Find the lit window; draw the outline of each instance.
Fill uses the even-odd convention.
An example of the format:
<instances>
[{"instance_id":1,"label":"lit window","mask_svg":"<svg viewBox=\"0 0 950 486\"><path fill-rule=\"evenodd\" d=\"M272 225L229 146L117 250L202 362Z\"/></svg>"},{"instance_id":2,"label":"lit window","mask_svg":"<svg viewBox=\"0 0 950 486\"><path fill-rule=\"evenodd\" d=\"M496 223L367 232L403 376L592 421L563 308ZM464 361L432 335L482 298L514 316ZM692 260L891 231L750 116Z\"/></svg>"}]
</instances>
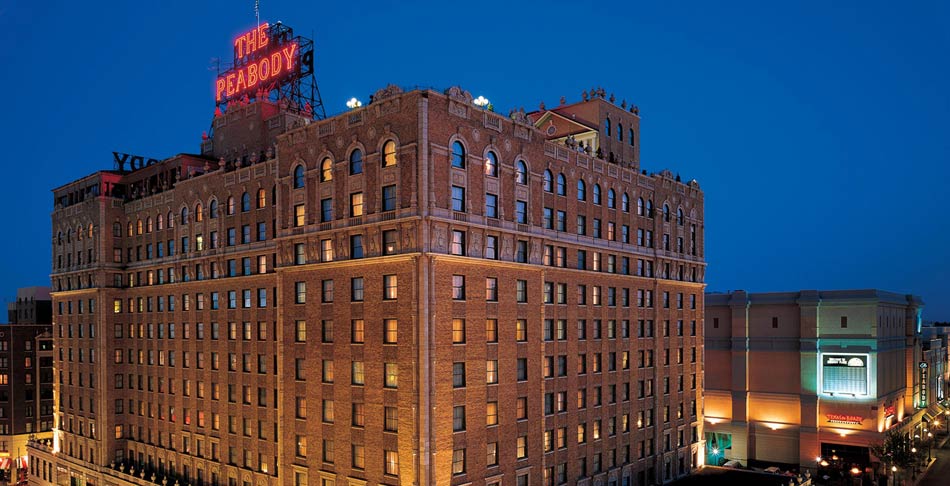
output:
<instances>
[{"instance_id":1,"label":"lit window","mask_svg":"<svg viewBox=\"0 0 950 486\"><path fill-rule=\"evenodd\" d=\"M452 463L452 475L458 475L466 473L466 449L457 449L453 450Z\"/></svg>"},{"instance_id":2,"label":"lit window","mask_svg":"<svg viewBox=\"0 0 950 486\"><path fill-rule=\"evenodd\" d=\"M320 181L323 182L331 181L333 178L333 163L332 159L328 158L324 158L321 163Z\"/></svg>"},{"instance_id":3,"label":"lit window","mask_svg":"<svg viewBox=\"0 0 950 486\"><path fill-rule=\"evenodd\" d=\"M305 204L299 204L294 206L294 227L299 227L304 226L305 222Z\"/></svg>"},{"instance_id":4,"label":"lit window","mask_svg":"<svg viewBox=\"0 0 950 486\"><path fill-rule=\"evenodd\" d=\"M383 275L383 300L393 300L397 299L398 295L398 290L397 275Z\"/></svg>"},{"instance_id":5,"label":"lit window","mask_svg":"<svg viewBox=\"0 0 950 486\"><path fill-rule=\"evenodd\" d=\"M398 364L394 363L384 363L384 388L398 388Z\"/></svg>"},{"instance_id":6,"label":"lit window","mask_svg":"<svg viewBox=\"0 0 950 486\"><path fill-rule=\"evenodd\" d=\"M383 167L388 167L397 165L396 150L396 145L393 140L389 140L384 144L383 149L383 158L382 163Z\"/></svg>"},{"instance_id":7,"label":"lit window","mask_svg":"<svg viewBox=\"0 0 950 486\"><path fill-rule=\"evenodd\" d=\"M396 344L398 341L398 319L384 319L383 324L383 340L384 344Z\"/></svg>"},{"instance_id":8,"label":"lit window","mask_svg":"<svg viewBox=\"0 0 950 486\"><path fill-rule=\"evenodd\" d=\"M465 320L460 318L456 318L452 320L452 340L453 344L464 344L466 340Z\"/></svg>"},{"instance_id":9,"label":"lit window","mask_svg":"<svg viewBox=\"0 0 950 486\"><path fill-rule=\"evenodd\" d=\"M498 360L486 360L486 384L497 384L499 375L498 370Z\"/></svg>"},{"instance_id":10,"label":"lit window","mask_svg":"<svg viewBox=\"0 0 950 486\"><path fill-rule=\"evenodd\" d=\"M358 217L363 215L363 196L362 192L358 192L350 195L350 217Z\"/></svg>"}]
</instances>

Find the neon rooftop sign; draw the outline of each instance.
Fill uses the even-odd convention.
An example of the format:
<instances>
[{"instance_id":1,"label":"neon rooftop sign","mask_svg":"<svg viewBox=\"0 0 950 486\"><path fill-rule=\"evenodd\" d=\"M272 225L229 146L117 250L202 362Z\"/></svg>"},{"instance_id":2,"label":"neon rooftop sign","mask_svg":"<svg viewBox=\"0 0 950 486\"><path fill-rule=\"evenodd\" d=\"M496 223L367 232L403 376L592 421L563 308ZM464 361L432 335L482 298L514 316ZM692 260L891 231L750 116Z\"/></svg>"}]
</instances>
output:
<instances>
[{"instance_id":1,"label":"neon rooftop sign","mask_svg":"<svg viewBox=\"0 0 950 486\"><path fill-rule=\"evenodd\" d=\"M299 44L297 40L278 35L278 29L273 28L266 22L259 26L238 36L234 41L234 67L218 75L215 84L215 97L217 104L263 90L268 90L300 73L299 55Z\"/></svg>"}]
</instances>

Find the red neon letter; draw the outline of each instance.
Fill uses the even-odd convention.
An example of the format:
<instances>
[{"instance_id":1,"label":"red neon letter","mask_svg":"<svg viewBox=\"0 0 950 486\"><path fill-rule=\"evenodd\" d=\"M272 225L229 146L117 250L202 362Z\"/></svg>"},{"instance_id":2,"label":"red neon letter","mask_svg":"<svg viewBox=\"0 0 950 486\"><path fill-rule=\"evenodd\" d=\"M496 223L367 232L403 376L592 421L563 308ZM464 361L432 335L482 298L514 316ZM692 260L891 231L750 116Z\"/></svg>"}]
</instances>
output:
<instances>
[{"instance_id":1,"label":"red neon letter","mask_svg":"<svg viewBox=\"0 0 950 486\"><path fill-rule=\"evenodd\" d=\"M257 28L257 40L258 48L264 48L269 43L269 39L267 35L267 31L269 26L266 22Z\"/></svg>"},{"instance_id":2,"label":"red neon letter","mask_svg":"<svg viewBox=\"0 0 950 486\"><path fill-rule=\"evenodd\" d=\"M234 42L234 46L236 54L236 58L238 59L242 58L244 54L243 49L243 44L244 36L243 34L237 38Z\"/></svg>"},{"instance_id":3,"label":"red neon letter","mask_svg":"<svg viewBox=\"0 0 950 486\"><path fill-rule=\"evenodd\" d=\"M285 63L288 71L292 71L294 67L294 57L296 53L298 45L294 42L287 46L282 49L283 54L285 59Z\"/></svg>"},{"instance_id":4,"label":"red neon letter","mask_svg":"<svg viewBox=\"0 0 950 486\"><path fill-rule=\"evenodd\" d=\"M226 75L226 92L228 97L230 97L235 93L234 86L234 81L235 75L233 72Z\"/></svg>"},{"instance_id":5,"label":"red neon letter","mask_svg":"<svg viewBox=\"0 0 950 486\"><path fill-rule=\"evenodd\" d=\"M282 69L281 56L280 52L275 52L270 56L272 67L272 76L275 77L281 73Z\"/></svg>"},{"instance_id":6,"label":"red neon letter","mask_svg":"<svg viewBox=\"0 0 950 486\"><path fill-rule=\"evenodd\" d=\"M247 87L248 89L252 88L257 85L258 81L258 74L257 76L258 67L256 64L252 63L247 66Z\"/></svg>"},{"instance_id":7,"label":"red neon letter","mask_svg":"<svg viewBox=\"0 0 950 486\"><path fill-rule=\"evenodd\" d=\"M245 71L243 68L237 71L237 79L235 87L236 91L239 92L246 90L247 86L245 76Z\"/></svg>"},{"instance_id":8,"label":"red neon letter","mask_svg":"<svg viewBox=\"0 0 950 486\"><path fill-rule=\"evenodd\" d=\"M226 85L225 79L223 77L219 77L216 81L216 101L221 101L221 96L225 89Z\"/></svg>"},{"instance_id":9,"label":"red neon letter","mask_svg":"<svg viewBox=\"0 0 950 486\"><path fill-rule=\"evenodd\" d=\"M269 58L265 57L265 58L261 59L258 66L258 76L261 82L265 82L270 76L270 71Z\"/></svg>"}]
</instances>

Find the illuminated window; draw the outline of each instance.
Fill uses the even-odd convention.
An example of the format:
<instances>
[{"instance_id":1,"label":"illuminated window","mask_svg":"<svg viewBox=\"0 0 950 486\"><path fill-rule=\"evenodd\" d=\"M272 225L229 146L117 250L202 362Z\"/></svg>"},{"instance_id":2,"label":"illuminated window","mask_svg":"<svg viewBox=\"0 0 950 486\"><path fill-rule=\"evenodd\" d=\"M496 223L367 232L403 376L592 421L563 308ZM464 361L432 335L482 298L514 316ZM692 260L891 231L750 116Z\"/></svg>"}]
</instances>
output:
<instances>
[{"instance_id":1,"label":"illuminated window","mask_svg":"<svg viewBox=\"0 0 950 486\"><path fill-rule=\"evenodd\" d=\"M453 344L464 344L466 341L466 331L465 320L460 318L456 318L452 320L452 340Z\"/></svg>"},{"instance_id":2,"label":"illuminated window","mask_svg":"<svg viewBox=\"0 0 950 486\"><path fill-rule=\"evenodd\" d=\"M397 299L398 295L398 282L397 275L383 275L383 300L393 300Z\"/></svg>"},{"instance_id":3,"label":"illuminated window","mask_svg":"<svg viewBox=\"0 0 950 486\"><path fill-rule=\"evenodd\" d=\"M195 221L198 222L202 222L204 218L204 212L201 203L197 203L195 207Z\"/></svg>"},{"instance_id":4,"label":"illuminated window","mask_svg":"<svg viewBox=\"0 0 950 486\"><path fill-rule=\"evenodd\" d=\"M497 302L498 298L498 282L496 277L486 277L486 301Z\"/></svg>"},{"instance_id":5,"label":"illuminated window","mask_svg":"<svg viewBox=\"0 0 950 486\"><path fill-rule=\"evenodd\" d=\"M498 323L497 319L486 319L486 343L496 343L498 340Z\"/></svg>"},{"instance_id":6,"label":"illuminated window","mask_svg":"<svg viewBox=\"0 0 950 486\"><path fill-rule=\"evenodd\" d=\"M301 343L306 342L306 321L302 320L295 320L295 342Z\"/></svg>"},{"instance_id":7,"label":"illuminated window","mask_svg":"<svg viewBox=\"0 0 950 486\"><path fill-rule=\"evenodd\" d=\"M355 469L359 469L361 470L365 468L365 450L363 445L353 444L351 449L352 451L352 467Z\"/></svg>"},{"instance_id":8,"label":"illuminated window","mask_svg":"<svg viewBox=\"0 0 950 486\"><path fill-rule=\"evenodd\" d=\"M384 319L383 324L383 344L396 344L398 339L398 319Z\"/></svg>"},{"instance_id":9,"label":"illuminated window","mask_svg":"<svg viewBox=\"0 0 950 486\"><path fill-rule=\"evenodd\" d=\"M485 162L485 175L497 177L498 175L498 162L496 154L492 151L488 151L486 155Z\"/></svg>"},{"instance_id":10,"label":"illuminated window","mask_svg":"<svg viewBox=\"0 0 950 486\"><path fill-rule=\"evenodd\" d=\"M466 449L453 449L452 464L452 475L460 475L466 472Z\"/></svg>"},{"instance_id":11,"label":"illuminated window","mask_svg":"<svg viewBox=\"0 0 950 486\"><path fill-rule=\"evenodd\" d=\"M518 436L516 443L516 459L523 459L527 457L527 436ZM525 476L519 476L519 480L522 477L527 477ZM520 400L519 398L519 403L521 403Z\"/></svg>"},{"instance_id":12,"label":"illuminated window","mask_svg":"<svg viewBox=\"0 0 950 486\"><path fill-rule=\"evenodd\" d=\"M382 234L382 243L383 255L392 255L398 253L398 247L397 230L384 230Z\"/></svg>"},{"instance_id":13,"label":"illuminated window","mask_svg":"<svg viewBox=\"0 0 950 486\"><path fill-rule=\"evenodd\" d=\"M323 159L321 163L320 174L320 181L323 182L331 181L333 178L333 161L328 157Z\"/></svg>"},{"instance_id":14,"label":"illuminated window","mask_svg":"<svg viewBox=\"0 0 950 486\"><path fill-rule=\"evenodd\" d=\"M396 151L396 143L392 140L388 140L383 146L383 153L382 166L385 167L395 166L397 164Z\"/></svg>"},{"instance_id":15,"label":"illuminated window","mask_svg":"<svg viewBox=\"0 0 950 486\"><path fill-rule=\"evenodd\" d=\"M491 467L492 466L498 466L498 442L491 442L487 443L486 450L487 455L486 458L486 465ZM498 486L500 483L496 482L491 484L491 486Z\"/></svg>"},{"instance_id":16,"label":"illuminated window","mask_svg":"<svg viewBox=\"0 0 950 486\"><path fill-rule=\"evenodd\" d=\"M354 149L351 153L349 158L350 166L350 175L354 175L361 174L363 170L362 152L358 149Z\"/></svg>"},{"instance_id":17,"label":"illuminated window","mask_svg":"<svg viewBox=\"0 0 950 486\"><path fill-rule=\"evenodd\" d=\"M350 217L358 217L363 215L363 196L362 192L359 192L350 194Z\"/></svg>"},{"instance_id":18,"label":"illuminated window","mask_svg":"<svg viewBox=\"0 0 950 486\"><path fill-rule=\"evenodd\" d=\"M305 178L304 180L305 173L305 169L303 165L298 165L294 168L293 183L293 188L303 188L305 183Z\"/></svg>"},{"instance_id":19,"label":"illuminated window","mask_svg":"<svg viewBox=\"0 0 950 486\"><path fill-rule=\"evenodd\" d=\"M294 227L299 227L304 226L305 222L305 204L299 204L294 206Z\"/></svg>"},{"instance_id":20,"label":"illuminated window","mask_svg":"<svg viewBox=\"0 0 950 486\"><path fill-rule=\"evenodd\" d=\"M324 359L322 362L322 381L325 383L333 383L334 379L334 368L332 360ZM332 401L330 401L331 409L330 408L332 418ZM325 405L328 400L324 400Z\"/></svg>"},{"instance_id":21,"label":"illuminated window","mask_svg":"<svg viewBox=\"0 0 950 486\"><path fill-rule=\"evenodd\" d=\"M486 413L486 425L491 426L498 425L498 405L497 401L487 402Z\"/></svg>"},{"instance_id":22,"label":"illuminated window","mask_svg":"<svg viewBox=\"0 0 950 486\"><path fill-rule=\"evenodd\" d=\"M521 342L527 342L527 323L526 319L516 319L515 334L516 341Z\"/></svg>"},{"instance_id":23,"label":"illuminated window","mask_svg":"<svg viewBox=\"0 0 950 486\"><path fill-rule=\"evenodd\" d=\"M266 207L267 203L266 191L262 188L258 190L257 199L257 208L260 209Z\"/></svg>"},{"instance_id":24,"label":"illuminated window","mask_svg":"<svg viewBox=\"0 0 950 486\"><path fill-rule=\"evenodd\" d=\"M333 240L329 239L322 239L321 242L321 261L326 262L332 262L334 258Z\"/></svg>"},{"instance_id":25,"label":"illuminated window","mask_svg":"<svg viewBox=\"0 0 950 486\"><path fill-rule=\"evenodd\" d=\"M384 388L398 388L398 364L394 363L384 363Z\"/></svg>"},{"instance_id":26,"label":"illuminated window","mask_svg":"<svg viewBox=\"0 0 950 486\"><path fill-rule=\"evenodd\" d=\"M364 365L362 361L353 361L352 365L351 384L356 385L364 385L365 381L364 374Z\"/></svg>"},{"instance_id":27,"label":"illuminated window","mask_svg":"<svg viewBox=\"0 0 950 486\"><path fill-rule=\"evenodd\" d=\"M458 141L454 141L452 144L451 165L458 168L465 168L465 150L462 144Z\"/></svg>"},{"instance_id":28,"label":"illuminated window","mask_svg":"<svg viewBox=\"0 0 950 486\"><path fill-rule=\"evenodd\" d=\"M499 375L498 370L498 360L486 360L486 384L497 384Z\"/></svg>"},{"instance_id":29,"label":"illuminated window","mask_svg":"<svg viewBox=\"0 0 950 486\"><path fill-rule=\"evenodd\" d=\"M389 450L384 450L384 474L394 476L398 476L399 471L398 452Z\"/></svg>"}]
</instances>

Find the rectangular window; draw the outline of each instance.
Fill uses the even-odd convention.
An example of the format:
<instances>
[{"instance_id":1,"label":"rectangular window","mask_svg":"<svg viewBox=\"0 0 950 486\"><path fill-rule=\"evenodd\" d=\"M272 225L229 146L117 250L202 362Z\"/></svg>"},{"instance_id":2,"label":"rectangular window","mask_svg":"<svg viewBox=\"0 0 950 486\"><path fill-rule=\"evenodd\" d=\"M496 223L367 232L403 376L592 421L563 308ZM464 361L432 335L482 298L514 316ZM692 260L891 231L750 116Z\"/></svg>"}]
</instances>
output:
<instances>
[{"instance_id":1,"label":"rectangular window","mask_svg":"<svg viewBox=\"0 0 950 486\"><path fill-rule=\"evenodd\" d=\"M485 283L486 287L486 301L493 302L498 302L498 282L496 277L486 277Z\"/></svg>"},{"instance_id":2,"label":"rectangular window","mask_svg":"<svg viewBox=\"0 0 950 486\"><path fill-rule=\"evenodd\" d=\"M384 319L383 324L383 344L396 344L398 340L398 319Z\"/></svg>"},{"instance_id":3,"label":"rectangular window","mask_svg":"<svg viewBox=\"0 0 950 486\"><path fill-rule=\"evenodd\" d=\"M350 258L355 259L364 258L364 252L362 240L362 235L350 235Z\"/></svg>"},{"instance_id":4,"label":"rectangular window","mask_svg":"<svg viewBox=\"0 0 950 486\"><path fill-rule=\"evenodd\" d=\"M498 196L494 194L486 193L485 198L485 216L489 218L498 218Z\"/></svg>"},{"instance_id":5,"label":"rectangular window","mask_svg":"<svg viewBox=\"0 0 950 486\"><path fill-rule=\"evenodd\" d=\"M383 275L383 300L396 300L398 296L398 282L397 275Z\"/></svg>"},{"instance_id":6,"label":"rectangular window","mask_svg":"<svg viewBox=\"0 0 950 486\"><path fill-rule=\"evenodd\" d=\"M358 217L363 215L363 196L362 192L358 192L350 195L350 217Z\"/></svg>"},{"instance_id":7,"label":"rectangular window","mask_svg":"<svg viewBox=\"0 0 950 486\"><path fill-rule=\"evenodd\" d=\"M352 277L351 280L351 302L362 302L364 298L364 282L362 277Z\"/></svg>"},{"instance_id":8,"label":"rectangular window","mask_svg":"<svg viewBox=\"0 0 950 486\"><path fill-rule=\"evenodd\" d=\"M305 225L305 204L298 204L294 206L294 227L301 227ZM233 233L233 228L228 230L229 234L229 244L233 244L231 240Z\"/></svg>"},{"instance_id":9,"label":"rectangular window","mask_svg":"<svg viewBox=\"0 0 950 486\"><path fill-rule=\"evenodd\" d=\"M389 185L382 188L382 211L391 211L396 209L396 185Z\"/></svg>"},{"instance_id":10,"label":"rectangular window","mask_svg":"<svg viewBox=\"0 0 950 486\"><path fill-rule=\"evenodd\" d=\"M302 304L306 303L306 282L295 282L295 303Z\"/></svg>"},{"instance_id":11,"label":"rectangular window","mask_svg":"<svg viewBox=\"0 0 950 486\"><path fill-rule=\"evenodd\" d=\"M521 224L528 224L527 211L527 201L517 200L515 208L515 215L516 223Z\"/></svg>"},{"instance_id":12,"label":"rectangular window","mask_svg":"<svg viewBox=\"0 0 950 486\"><path fill-rule=\"evenodd\" d=\"M453 300L465 300L465 275L453 275L452 280L452 296Z\"/></svg>"},{"instance_id":13,"label":"rectangular window","mask_svg":"<svg viewBox=\"0 0 950 486\"><path fill-rule=\"evenodd\" d=\"M385 230L382 234L382 243L383 255L392 255L397 253L399 249L397 237L398 235L396 230Z\"/></svg>"},{"instance_id":14,"label":"rectangular window","mask_svg":"<svg viewBox=\"0 0 950 486\"><path fill-rule=\"evenodd\" d=\"M452 230L452 238L450 248L450 252L452 255L456 255L465 256L465 232L461 230Z\"/></svg>"},{"instance_id":15,"label":"rectangular window","mask_svg":"<svg viewBox=\"0 0 950 486\"><path fill-rule=\"evenodd\" d=\"M486 235L484 257L487 259L498 259L498 237L491 235Z\"/></svg>"},{"instance_id":16,"label":"rectangular window","mask_svg":"<svg viewBox=\"0 0 950 486\"><path fill-rule=\"evenodd\" d=\"M365 328L363 319L353 319L351 322L351 343L356 344L363 344L365 335Z\"/></svg>"},{"instance_id":17,"label":"rectangular window","mask_svg":"<svg viewBox=\"0 0 950 486\"><path fill-rule=\"evenodd\" d=\"M332 279L322 280L322 288L321 303L332 303L334 298L334 282Z\"/></svg>"},{"instance_id":18,"label":"rectangular window","mask_svg":"<svg viewBox=\"0 0 950 486\"><path fill-rule=\"evenodd\" d=\"M451 207L453 211L460 212L465 212L465 189L461 187L457 186L451 186Z\"/></svg>"},{"instance_id":19,"label":"rectangular window","mask_svg":"<svg viewBox=\"0 0 950 486\"><path fill-rule=\"evenodd\" d=\"M321 199L321 222L331 222L333 219L333 211L332 198Z\"/></svg>"},{"instance_id":20,"label":"rectangular window","mask_svg":"<svg viewBox=\"0 0 950 486\"><path fill-rule=\"evenodd\" d=\"M466 341L466 332L465 319L456 318L452 320L452 340L453 344L464 344Z\"/></svg>"}]
</instances>

